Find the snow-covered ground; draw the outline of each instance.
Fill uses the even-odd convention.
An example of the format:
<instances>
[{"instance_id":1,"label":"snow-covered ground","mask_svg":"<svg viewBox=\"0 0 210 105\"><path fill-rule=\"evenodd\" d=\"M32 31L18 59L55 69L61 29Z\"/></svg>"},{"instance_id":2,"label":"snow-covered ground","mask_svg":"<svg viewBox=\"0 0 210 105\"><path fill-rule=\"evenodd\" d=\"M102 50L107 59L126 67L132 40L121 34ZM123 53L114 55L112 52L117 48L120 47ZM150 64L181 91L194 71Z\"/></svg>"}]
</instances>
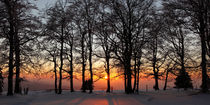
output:
<instances>
[{"instance_id":1,"label":"snow-covered ground","mask_svg":"<svg viewBox=\"0 0 210 105\"><path fill-rule=\"evenodd\" d=\"M4 94L0 96L0 105L210 105L210 94L204 94L198 93L194 91L184 91L170 90L166 91L158 91L140 92L138 95L136 94L125 95L122 91L116 91L113 93L108 94L102 91L97 91L92 94L77 92L71 93L67 91L64 91L63 94L59 95L58 94L54 94L53 91L35 91L31 92L30 91L28 95L17 95L9 97Z\"/></svg>"}]
</instances>

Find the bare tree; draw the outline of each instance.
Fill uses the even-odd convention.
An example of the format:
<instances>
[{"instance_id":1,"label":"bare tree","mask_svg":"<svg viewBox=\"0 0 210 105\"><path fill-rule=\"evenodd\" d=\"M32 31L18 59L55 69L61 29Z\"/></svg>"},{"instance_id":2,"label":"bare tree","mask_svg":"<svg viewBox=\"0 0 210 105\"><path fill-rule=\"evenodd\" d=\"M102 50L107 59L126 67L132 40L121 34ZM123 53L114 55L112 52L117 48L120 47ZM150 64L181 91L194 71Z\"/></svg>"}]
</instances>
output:
<instances>
[{"instance_id":1,"label":"bare tree","mask_svg":"<svg viewBox=\"0 0 210 105\"><path fill-rule=\"evenodd\" d=\"M97 32L96 31L97 40L99 40L98 44L102 47L103 53L103 55L101 54L97 54L98 57L106 59L105 60L105 70L107 74L107 88L106 92L110 92L110 65L111 53L112 53L114 48L113 43L111 43L113 39L113 30L111 26L110 27L107 14L108 13L104 10L108 8L105 7L106 3L106 1L101 1L100 3L101 9L99 9L99 15L98 17L96 26ZM104 54L106 56L103 56Z\"/></svg>"},{"instance_id":2,"label":"bare tree","mask_svg":"<svg viewBox=\"0 0 210 105\"><path fill-rule=\"evenodd\" d=\"M177 64L172 61L174 60L171 60L168 56L167 61L167 63L165 65L165 69L164 67L165 73L165 81L164 85L163 90L166 90L167 89L167 85L168 81L169 73L173 73L173 70L176 70L177 66Z\"/></svg>"},{"instance_id":3,"label":"bare tree","mask_svg":"<svg viewBox=\"0 0 210 105\"><path fill-rule=\"evenodd\" d=\"M75 15L73 20L75 24L76 29L77 29L76 31L78 35L75 37L76 43L75 41L76 45L75 43L76 52L78 52L80 56L81 57L76 57L78 58L77 62L82 65L81 69L82 73L82 84L81 88L82 92L86 92L85 80L86 76L85 73L86 75L87 61L88 57L87 53L88 49L87 50L88 46L87 29L87 20L85 19L86 15L86 12L84 6L85 8L84 3L84 1L78 0L74 2L75 8L74 6L75 13L74 13Z\"/></svg>"},{"instance_id":4,"label":"bare tree","mask_svg":"<svg viewBox=\"0 0 210 105\"><path fill-rule=\"evenodd\" d=\"M185 14L187 18L188 28L190 29L197 34L199 34L200 38L201 46L201 53L202 59L201 63L202 73L202 82L201 89L202 87L202 92L206 92L208 91L207 82L208 77L207 73L206 66L207 45L209 37L208 36L208 31L207 26L208 28L208 23L209 15L208 17L209 0L172 0L174 1L170 0L165 2L167 3L166 4L175 10L178 10L180 14L181 13Z\"/></svg>"},{"instance_id":5,"label":"bare tree","mask_svg":"<svg viewBox=\"0 0 210 105\"><path fill-rule=\"evenodd\" d=\"M89 62L89 66L90 76L91 85L93 85L93 77L92 62L92 51L93 35L93 28L95 15L94 13L96 12L97 8L95 6L97 5L93 2L95 1L88 0L84 0L85 12L85 13L87 20L86 19L87 23L87 30L88 38L89 42L88 40L89 55L89 60L88 58ZM92 88L91 86L89 94L90 93L92 93L93 87ZM94 11L90 11L92 10L94 9Z\"/></svg>"},{"instance_id":6,"label":"bare tree","mask_svg":"<svg viewBox=\"0 0 210 105\"><path fill-rule=\"evenodd\" d=\"M149 74L152 75L153 75L155 80L155 84L153 88L156 90L159 90L159 83L158 81L160 76L161 76L160 72L160 68L162 67L165 62L167 54L167 52L163 50L164 48L164 40L162 36L163 26L162 16L154 11L153 11L149 26L148 27L150 36L149 43L147 43L147 57L146 57L151 63L151 65L153 73Z\"/></svg>"},{"instance_id":7,"label":"bare tree","mask_svg":"<svg viewBox=\"0 0 210 105\"><path fill-rule=\"evenodd\" d=\"M14 66L13 64L14 56L13 58L14 49L13 51L14 47L14 38L15 30L14 28L15 24L14 20L15 16L15 10L14 1L10 0L1 0L1 3L2 1L4 5L6 10L4 11L6 11L8 15L8 19L7 17L9 24L9 26L8 33L4 33L7 34L7 37L9 41L9 47L10 45L9 52L9 68L8 83L8 91L7 95L9 96L13 95L13 70Z\"/></svg>"},{"instance_id":8,"label":"bare tree","mask_svg":"<svg viewBox=\"0 0 210 105\"><path fill-rule=\"evenodd\" d=\"M67 27L69 23L68 16L69 18L69 14L67 12L68 1L57 1L55 5L56 6L54 6L50 8L46 11L48 18L48 20L46 26L46 31L47 35L51 35L50 37L58 42L59 42L60 50L59 55L60 59L59 74L59 79L58 94L61 94L62 92L62 76L64 61L64 48L65 40L64 40L67 33L68 32Z\"/></svg>"},{"instance_id":9,"label":"bare tree","mask_svg":"<svg viewBox=\"0 0 210 105\"><path fill-rule=\"evenodd\" d=\"M153 1L151 0L147 1L145 0L141 1L137 0L125 0L127 1L121 0L110 0L108 4L110 8L111 15L109 19L110 20L110 24L113 28L115 32L116 40L114 41L115 49L116 47L115 54L116 55L118 60L122 63L124 68L125 92L128 94L133 92L131 81L132 79L131 60L133 53L133 49L135 41L139 34L135 34L140 30L136 30L139 28L137 27L141 27L141 25L138 25L143 22L143 18L148 16L149 11L152 6Z\"/></svg>"},{"instance_id":10,"label":"bare tree","mask_svg":"<svg viewBox=\"0 0 210 105\"><path fill-rule=\"evenodd\" d=\"M82 58L83 70L82 68L83 75L82 73L83 77L83 83L82 88L83 92L85 91L84 86L84 79L85 71L84 73L86 64L85 57L85 48L84 50L85 46L84 41L85 41L85 37L87 34L88 43L87 41L88 55L88 61L89 65L90 79L92 86L93 84L93 69L92 65L93 47L92 49L93 45L94 27L93 29L95 22L94 18L95 19L96 18L97 8L97 4L95 2L97 1L91 0L81 0L83 1L78 1L79 5L80 8L78 12L80 12L82 21L83 27L80 26L80 30L82 37L83 42L82 43ZM93 89L93 88L94 87L90 88L90 93L92 93Z\"/></svg>"},{"instance_id":11,"label":"bare tree","mask_svg":"<svg viewBox=\"0 0 210 105\"><path fill-rule=\"evenodd\" d=\"M141 35L138 35L138 39L137 37L136 40L134 44L133 54L134 66L134 78L133 91L137 93L139 92L139 82L140 76L139 78L140 73L140 69L142 62L141 62L143 51L145 45L148 41L148 37L146 37L147 35L144 30L145 30L145 27L147 23L146 21L149 19L144 19L145 21L142 25L141 23L142 27L139 27L139 33L136 33Z\"/></svg>"},{"instance_id":12,"label":"bare tree","mask_svg":"<svg viewBox=\"0 0 210 105\"><path fill-rule=\"evenodd\" d=\"M166 19L168 15L169 19L164 22L168 23L166 25L166 31L167 35L165 35L165 39L170 43L168 46L172 45L171 46L168 50L170 50L174 55L169 54L169 56L176 64L180 66L179 70L179 74L176 79L175 86L176 84L176 88L182 88L186 89L188 88L192 88L192 86L191 79L186 71L186 70L185 66L187 61L186 56L187 55L186 51L187 51L185 47L186 47L187 42L186 41L188 37L188 31L184 26L185 24L183 20L182 22L181 14L174 13L176 12L172 10L171 10L167 8L165 10L168 12L165 12L166 16L165 15ZM177 16L178 15L180 16Z\"/></svg>"},{"instance_id":13,"label":"bare tree","mask_svg":"<svg viewBox=\"0 0 210 105\"><path fill-rule=\"evenodd\" d=\"M70 72L69 70L70 78L70 88L71 92L74 92L73 83L73 59L74 61L73 57L73 53L74 41L74 37L72 32L72 35L68 37L69 42L68 43L70 48L69 49L69 54L70 52L69 56L68 61L69 59L70 67ZM72 29L72 31L73 31L73 30Z\"/></svg>"},{"instance_id":14,"label":"bare tree","mask_svg":"<svg viewBox=\"0 0 210 105\"><path fill-rule=\"evenodd\" d=\"M75 32L74 31L76 30L74 24L75 23L70 23L70 25L68 29L69 31L67 37L67 41L66 42L68 46L68 48L65 48L69 51L66 51L67 58L69 62L69 66L70 70L66 72L69 74L70 78L70 88L71 92L74 92L73 83L73 68L74 70L73 65L74 62L73 53L74 48L75 50L74 46ZM71 14L73 14L72 11Z\"/></svg>"},{"instance_id":15,"label":"bare tree","mask_svg":"<svg viewBox=\"0 0 210 105\"><path fill-rule=\"evenodd\" d=\"M16 14L15 20L16 24L14 37L15 39L15 59L16 76L15 85L15 93L21 94L21 89L20 85L21 79L20 74L21 70L21 65L23 64L22 60L20 56L29 56L27 55L26 55L22 52L29 52L28 49L24 49L23 46L27 48L29 47L27 45L30 41L30 43L34 43L31 41L35 41L35 40L38 36L38 30L37 32L39 25L40 27L40 23L39 19L30 12L32 9L36 9L36 7L28 1L27 0L23 1L19 0L15 5L17 6L16 11L17 11ZM30 47L32 47L31 45ZM34 51L33 49L32 51ZM22 25L19 25L20 24ZM30 29L27 29L28 28Z\"/></svg>"},{"instance_id":16,"label":"bare tree","mask_svg":"<svg viewBox=\"0 0 210 105\"><path fill-rule=\"evenodd\" d=\"M57 65L58 67L57 61L58 63L57 59L59 54L58 55L59 51L58 46L56 41L54 40L49 39L49 37L47 37L43 39L42 44L42 48L41 48L43 52L44 55L44 57L47 61L48 63L48 61L53 62L53 70L52 70L54 73L54 79L55 77L54 82L54 87L55 93L58 93L58 89L57 82L58 82L57 77L58 79L57 74ZM46 47L47 45L52 45L50 46ZM45 52L46 50L46 53L44 53Z\"/></svg>"},{"instance_id":17,"label":"bare tree","mask_svg":"<svg viewBox=\"0 0 210 105\"><path fill-rule=\"evenodd\" d=\"M36 38L35 35L36 34L37 36L37 23L39 23L38 19L29 12L33 9L35 9L35 6L30 3L29 1L25 0L12 0L6 1L2 0L1 3L2 1L5 5L5 8L4 8L7 14L6 17L3 18L8 19L9 19L9 16L12 22L7 21L9 24L9 28L10 27L13 27L13 47L14 52L13 57L15 53L15 60L14 58L12 59L16 61L15 62L13 65L13 69L15 66L16 73L15 71L16 76L15 83L15 91L13 92L20 94L21 92L20 84L21 80L20 75L20 69L23 62L21 61L24 60L20 58L20 55L28 56L24 54L24 52L28 52L28 48L27 50L25 47L27 46L28 42ZM8 24L4 23L5 24L3 30L4 30L4 34L8 35L8 34L11 29L10 30L7 26ZM10 25L12 23L13 23L13 26ZM13 77L8 76L11 78Z\"/></svg>"}]
</instances>

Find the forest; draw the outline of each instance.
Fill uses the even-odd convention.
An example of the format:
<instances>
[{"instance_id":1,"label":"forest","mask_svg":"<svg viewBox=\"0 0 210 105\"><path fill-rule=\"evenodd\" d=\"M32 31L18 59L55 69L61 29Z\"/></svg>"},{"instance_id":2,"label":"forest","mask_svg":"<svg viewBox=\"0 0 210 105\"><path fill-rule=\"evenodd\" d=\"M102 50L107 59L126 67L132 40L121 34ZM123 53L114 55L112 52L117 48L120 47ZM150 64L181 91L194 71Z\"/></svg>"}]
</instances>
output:
<instances>
[{"instance_id":1,"label":"forest","mask_svg":"<svg viewBox=\"0 0 210 105\"><path fill-rule=\"evenodd\" d=\"M167 90L168 77L173 76L175 81L174 84L176 89L193 89L192 75L200 75L201 82L200 91L207 94L210 84L209 73L210 67L210 0L58 0L51 5L47 5L42 11L32 0L0 0L0 95L3 91L7 91L7 96L12 96L15 94L22 94L21 82L28 80L23 75L35 75L48 74L53 76L54 81L49 81L54 83L54 94L62 94L63 90L63 80L68 78L70 85L70 92L77 91L74 88L74 78L78 79L82 82L81 91L86 92L93 93L94 87L94 82L105 77L107 86L106 92L109 93L112 91L110 83L113 70L117 71L116 77L123 77L124 91L127 94L139 93L140 77L141 72L154 80L154 90L160 90L159 82L162 78L165 82L163 90Z\"/></svg>"}]
</instances>

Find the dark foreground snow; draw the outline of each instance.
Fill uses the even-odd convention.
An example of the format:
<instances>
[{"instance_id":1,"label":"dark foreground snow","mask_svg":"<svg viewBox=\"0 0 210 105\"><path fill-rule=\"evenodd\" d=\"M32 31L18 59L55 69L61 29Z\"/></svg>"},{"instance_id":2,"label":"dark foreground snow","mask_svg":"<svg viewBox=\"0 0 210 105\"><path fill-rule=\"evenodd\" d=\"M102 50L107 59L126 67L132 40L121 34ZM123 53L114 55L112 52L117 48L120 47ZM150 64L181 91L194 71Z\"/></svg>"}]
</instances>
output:
<instances>
[{"instance_id":1,"label":"dark foreground snow","mask_svg":"<svg viewBox=\"0 0 210 105\"><path fill-rule=\"evenodd\" d=\"M146 92L142 92L141 91L139 95L134 94L130 95L127 95L122 92L117 92L108 94L104 92L97 91L92 94L77 92L71 93L67 91L60 95L55 94L52 92L46 91L42 91L30 92L29 95L17 95L10 97L4 95L0 95L0 105L210 105L210 94L203 94L199 93L199 94L193 91L178 91L172 90L174 91L165 91L167 92L162 91L154 92L156 91Z\"/></svg>"}]
</instances>

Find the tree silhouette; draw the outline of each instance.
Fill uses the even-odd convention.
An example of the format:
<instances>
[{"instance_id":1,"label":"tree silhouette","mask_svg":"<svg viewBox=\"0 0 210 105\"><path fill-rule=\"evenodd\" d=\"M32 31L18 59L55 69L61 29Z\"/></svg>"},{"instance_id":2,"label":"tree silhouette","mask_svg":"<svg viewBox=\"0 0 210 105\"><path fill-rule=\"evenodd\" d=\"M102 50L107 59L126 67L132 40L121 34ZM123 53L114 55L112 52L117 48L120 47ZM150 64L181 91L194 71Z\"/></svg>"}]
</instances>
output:
<instances>
[{"instance_id":1,"label":"tree silhouette","mask_svg":"<svg viewBox=\"0 0 210 105\"><path fill-rule=\"evenodd\" d=\"M174 0L175 1L170 0L166 2L170 7L171 8L175 10L178 10L180 14L179 16L181 16L181 14L184 14L188 19L187 18L188 28L191 30L196 34L199 34L200 38L201 46L201 53L202 59L201 63L202 73L202 83L201 88L202 86L202 92L206 92L208 91L207 84L208 75L207 74L206 65L207 45L209 37L208 36L208 17L210 17L206 14L208 14L209 2L209 0Z\"/></svg>"},{"instance_id":2,"label":"tree silhouette","mask_svg":"<svg viewBox=\"0 0 210 105\"><path fill-rule=\"evenodd\" d=\"M61 94L62 92L62 76L64 61L64 54L65 54L64 50L65 38L67 35L68 30L67 29L69 22L69 18L68 20L69 14L67 13L67 9L68 1L57 1L55 5L56 6L54 6L50 8L46 11L48 16L49 16L48 19L46 26L46 31L45 31L47 35L50 35L50 38L54 40L59 43L60 48L59 55L60 62L59 71L59 79L58 94Z\"/></svg>"}]
</instances>

